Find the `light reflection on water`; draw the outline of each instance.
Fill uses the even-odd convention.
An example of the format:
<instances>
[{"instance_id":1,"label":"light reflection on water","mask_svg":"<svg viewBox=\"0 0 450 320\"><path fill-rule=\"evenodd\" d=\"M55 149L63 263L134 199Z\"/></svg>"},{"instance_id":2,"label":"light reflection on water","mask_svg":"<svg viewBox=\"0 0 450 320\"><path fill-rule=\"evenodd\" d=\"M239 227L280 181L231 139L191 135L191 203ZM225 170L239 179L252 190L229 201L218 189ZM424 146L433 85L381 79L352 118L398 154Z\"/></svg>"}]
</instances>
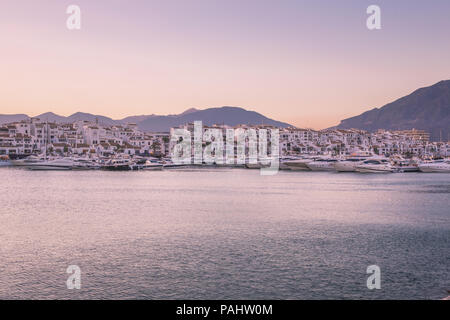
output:
<instances>
[{"instance_id":1,"label":"light reflection on water","mask_svg":"<svg viewBox=\"0 0 450 320\"><path fill-rule=\"evenodd\" d=\"M39 172L2 168L0 172L0 298L67 299L176 299L316 299L323 298L378 299L443 298L450 287L450 175L413 173L380 175L309 172L282 172L274 176L260 176L258 170L229 169L146 172ZM382 290L368 290L366 286L366 267L374 263L381 267ZM82 271L82 290L66 289L66 267L73 264L80 266Z\"/></svg>"}]
</instances>

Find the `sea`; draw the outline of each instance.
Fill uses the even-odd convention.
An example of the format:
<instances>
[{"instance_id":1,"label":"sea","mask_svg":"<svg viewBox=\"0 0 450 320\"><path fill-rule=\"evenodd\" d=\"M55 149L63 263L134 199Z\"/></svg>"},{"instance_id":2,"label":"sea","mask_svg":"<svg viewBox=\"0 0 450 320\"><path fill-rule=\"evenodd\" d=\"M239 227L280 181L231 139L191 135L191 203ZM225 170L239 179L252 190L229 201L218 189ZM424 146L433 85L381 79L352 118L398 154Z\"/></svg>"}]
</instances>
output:
<instances>
[{"instance_id":1,"label":"sea","mask_svg":"<svg viewBox=\"0 0 450 320\"><path fill-rule=\"evenodd\" d=\"M258 170L231 168L206 168L127 172L85 171L32 171L16 168L0 168L0 299L403 299L443 299L450 288L450 174L401 173L375 174L282 171L272 176L262 176ZM379 289L367 284L373 280L370 266L377 268ZM74 274L79 286L74 286Z\"/></svg>"}]
</instances>

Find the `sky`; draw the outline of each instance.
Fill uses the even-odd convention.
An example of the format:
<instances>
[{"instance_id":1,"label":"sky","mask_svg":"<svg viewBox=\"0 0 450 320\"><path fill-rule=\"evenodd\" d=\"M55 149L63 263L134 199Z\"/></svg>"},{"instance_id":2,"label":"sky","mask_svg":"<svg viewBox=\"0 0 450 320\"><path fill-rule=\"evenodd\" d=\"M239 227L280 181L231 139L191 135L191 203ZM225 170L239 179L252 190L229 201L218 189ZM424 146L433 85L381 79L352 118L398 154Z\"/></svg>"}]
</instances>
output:
<instances>
[{"instance_id":1,"label":"sky","mask_svg":"<svg viewBox=\"0 0 450 320\"><path fill-rule=\"evenodd\" d=\"M131 115L152 114L177 114L193 107L200 109L224 106L239 106L300 127L321 129L335 125L341 120L393 101L419 88L450 78L450 0L421 1L411 0L339 0L278 0L163 0L69 0L0 0L0 114L24 113L33 116L49 111L66 116L79 111L109 116L116 119ZM366 8L373 3L381 7L381 30L368 30ZM81 30L70 30L65 26L69 15L65 12L69 5L78 5L81 10Z\"/></svg>"}]
</instances>

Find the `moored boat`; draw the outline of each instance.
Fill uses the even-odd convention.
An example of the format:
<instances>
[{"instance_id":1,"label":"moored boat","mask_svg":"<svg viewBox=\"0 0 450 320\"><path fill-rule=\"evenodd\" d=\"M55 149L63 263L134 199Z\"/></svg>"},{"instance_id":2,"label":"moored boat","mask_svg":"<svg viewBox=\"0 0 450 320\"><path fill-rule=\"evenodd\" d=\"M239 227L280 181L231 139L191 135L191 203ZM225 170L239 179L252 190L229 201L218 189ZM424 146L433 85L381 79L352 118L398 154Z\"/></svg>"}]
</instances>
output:
<instances>
[{"instance_id":1,"label":"moored boat","mask_svg":"<svg viewBox=\"0 0 450 320\"><path fill-rule=\"evenodd\" d=\"M354 172L356 171L356 167L364 162L368 158L356 157L349 157L349 158L335 162L335 168L337 172Z\"/></svg>"},{"instance_id":2,"label":"moored boat","mask_svg":"<svg viewBox=\"0 0 450 320\"><path fill-rule=\"evenodd\" d=\"M306 165L310 170L315 171L334 171L335 169L335 165L337 161L338 160L334 159L328 158L330 159L317 159L313 161L307 163Z\"/></svg>"},{"instance_id":3,"label":"moored boat","mask_svg":"<svg viewBox=\"0 0 450 320\"><path fill-rule=\"evenodd\" d=\"M297 171L308 171L311 169L306 164L314 160L316 158L310 157L305 157L303 158L293 160L285 161L283 164L287 166L290 170Z\"/></svg>"},{"instance_id":4,"label":"moored boat","mask_svg":"<svg viewBox=\"0 0 450 320\"><path fill-rule=\"evenodd\" d=\"M72 170L73 166L73 160L69 159L63 159L46 160L29 163L25 165L26 168L32 170L42 170L49 171L58 170L56 171L65 170Z\"/></svg>"},{"instance_id":5,"label":"moored boat","mask_svg":"<svg viewBox=\"0 0 450 320\"><path fill-rule=\"evenodd\" d=\"M362 173L390 173L394 172L394 169L390 163L387 159L370 159L365 161L357 166L356 167L356 171Z\"/></svg>"},{"instance_id":6,"label":"moored boat","mask_svg":"<svg viewBox=\"0 0 450 320\"><path fill-rule=\"evenodd\" d=\"M163 164L155 162L154 162L147 160L144 164L140 165L139 169L147 171L158 170L162 170L163 168Z\"/></svg>"},{"instance_id":7,"label":"moored boat","mask_svg":"<svg viewBox=\"0 0 450 320\"><path fill-rule=\"evenodd\" d=\"M114 171L128 171L132 170L135 165L135 164L128 159L111 159L111 160L105 163L102 167L103 170Z\"/></svg>"},{"instance_id":8,"label":"moored boat","mask_svg":"<svg viewBox=\"0 0 450 320\"><path fill-rule=\"evenodd\" d=\"M15 166L26 166L33 163L41 162L46 160L46 159L45 155L32 155L25 158L13 160L11 160L12 165ZM51 160L54 158L49 158L47 159Z\"/></svg>"},{"instance_id":9,"label":"moored boat","mask_svg":"<svg viewBox=\"0 0 450 320\"><path fill-rule=\"evenodd\" d=\"M96 170L101 168L101 165L99 164L94 160L90 159L78 158L79 159L74 159L73 170Z\"/></svg>"},{"instance_id":10,"label":"moored boat","mask_svg":"<svg viewBox=\"0 0 450 320\"><path fill-rule=\"evenodd\" d=\"M432 162L425 162L418 165L419 169L421 172L430 173L450 173L450 160L439 159L441 160L436 160Z\"/></svg>"}]
</instances>

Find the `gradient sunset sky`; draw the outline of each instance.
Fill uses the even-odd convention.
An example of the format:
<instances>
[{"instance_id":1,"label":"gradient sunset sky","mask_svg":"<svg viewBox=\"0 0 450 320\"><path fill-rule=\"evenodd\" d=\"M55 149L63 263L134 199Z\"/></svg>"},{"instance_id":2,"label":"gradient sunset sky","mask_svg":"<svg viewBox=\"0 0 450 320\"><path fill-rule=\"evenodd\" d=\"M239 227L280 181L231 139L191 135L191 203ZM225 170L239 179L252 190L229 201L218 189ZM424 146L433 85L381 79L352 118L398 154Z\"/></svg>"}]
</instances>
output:
<instances>
[{"instance_id":1,"label":"gradient sunset sky","mask_svg":"<svg viewBox=\"0 0 450 320\"><path fill-rule=\"evenodd\" d=\"M319 129L338 124L340 120L383 105L422 87L450 78L450 0L421 1L403 0L388 1L370 0L313 0L307 1L295 0L176 0L132 0L126 1L104 0L0 0L0 68L0 114L25 113L32 116L49 111L66 116L78 111L105 115L117 119L130 115L179 113L191 107L202 109L210 107L239 106L294 125ZM80 31L69 31L66 27L66 8L72 4L80 6L82 14L82 26ZM366 26L366 7L374 3L381 7L382 30L369 31Z\"/></svg>"}]
</instances>

